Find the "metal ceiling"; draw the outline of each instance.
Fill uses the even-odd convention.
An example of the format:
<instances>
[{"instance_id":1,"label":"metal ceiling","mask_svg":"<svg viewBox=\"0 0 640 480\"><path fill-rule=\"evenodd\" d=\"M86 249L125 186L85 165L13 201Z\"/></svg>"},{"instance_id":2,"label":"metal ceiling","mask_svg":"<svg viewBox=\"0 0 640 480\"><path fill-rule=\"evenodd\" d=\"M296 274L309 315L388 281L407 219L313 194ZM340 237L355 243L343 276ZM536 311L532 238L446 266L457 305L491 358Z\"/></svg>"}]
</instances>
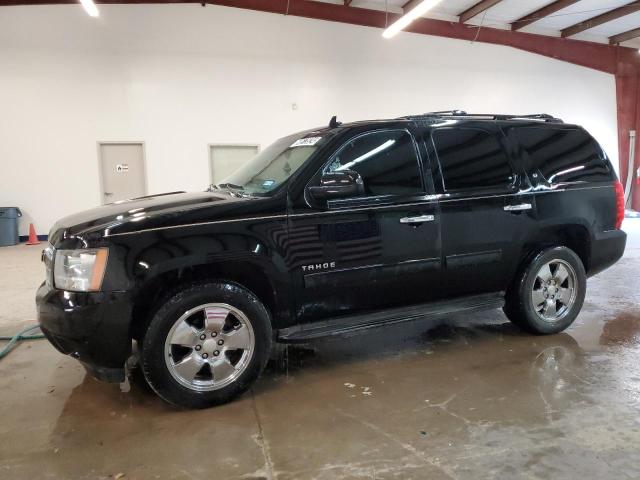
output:
<instances>
[{"instance_id":1,"label":"metal ceiling","mask_svg":"<svg viewBox=\"0 0 640 480\"><path fill-rule=\"evenodd\" d=\"M640 47L640 1L624 0L444 0L432 9L425 17L493 28L508 29L551 36L557 36L601 43L622 44L626 46ZM350 7L383 10L387 9L391 12L398 13L410 8L414 2L405 0L355 0L348 2L337 0L317 0L322 2L335 4L348 3Z\"/></svg>"},{"instance_id":2,"label":"metal ceiling","mask_svg":"<svg viewBox=\"0 0 640 480\"><path fill-rule=\"evenodd\" d=\"M600 43L620 44L640 49L640 0L454 0L444 0L424 16L429 18L488 28L512 30ZM357 11L359 9L386 11L396 14L408 11L421 0L307 0L312 3L324 3L344 5ZM210 0L94 0L98 4L218 3ZM79 0L0 0L0 6L55 4L76 4ZM261 0L255 0L257 8Z\"/></svg>"}]
</instances>

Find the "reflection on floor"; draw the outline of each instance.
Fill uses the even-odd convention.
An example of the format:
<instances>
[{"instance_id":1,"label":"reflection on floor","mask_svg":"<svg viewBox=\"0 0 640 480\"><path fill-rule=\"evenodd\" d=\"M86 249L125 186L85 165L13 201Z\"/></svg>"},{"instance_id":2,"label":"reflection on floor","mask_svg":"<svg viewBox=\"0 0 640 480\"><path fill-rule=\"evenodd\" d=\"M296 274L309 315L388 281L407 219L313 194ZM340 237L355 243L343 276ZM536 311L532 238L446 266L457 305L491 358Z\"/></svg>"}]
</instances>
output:
<instances>
[{"instance_id":1,"label":"reflection on floor","mask_svg":"<svg viewBox=\"0 0 640 480\"><path fill-rule=\"evenodd\" d=\"M139 372L134 369L130 388L100 383L88 377L74 360L57 354L45 341L23 344L0 364L0 478L113 478L123 474L128 478L227 478L248 479L423 478L436 479L523 478L640 478L640 229L633 223L628 229L635 232L623 261L589 281L586 306L574 325L561 335L539 337L523 334L506 321L500 310L451 318L435 323L393 327L284 349L252 391L230 405L204 411L178 411L167 406L150 392Z\"/></svg>"}]
</instances>

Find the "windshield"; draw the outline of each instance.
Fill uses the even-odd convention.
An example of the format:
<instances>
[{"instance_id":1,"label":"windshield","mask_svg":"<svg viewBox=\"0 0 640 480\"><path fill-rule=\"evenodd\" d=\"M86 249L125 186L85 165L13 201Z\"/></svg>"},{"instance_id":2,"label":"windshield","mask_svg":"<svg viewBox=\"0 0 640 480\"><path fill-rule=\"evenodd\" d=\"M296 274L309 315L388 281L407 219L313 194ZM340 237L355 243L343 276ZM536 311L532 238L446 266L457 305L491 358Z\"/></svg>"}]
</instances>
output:
<instances>
[{"instance_id":1,"label":"windshield","mask_svg":"<svg viewBox=\"0 0 640 480\"><path fill-rule=\"evenodd\" d=\"M217 186L221 188L228 188L234 190L240 190L244 193L265 196L282 184L301 167L316 150L322 138L318 132L305 132L282 138L264 150Z\"/></svg>"}]
</instances>

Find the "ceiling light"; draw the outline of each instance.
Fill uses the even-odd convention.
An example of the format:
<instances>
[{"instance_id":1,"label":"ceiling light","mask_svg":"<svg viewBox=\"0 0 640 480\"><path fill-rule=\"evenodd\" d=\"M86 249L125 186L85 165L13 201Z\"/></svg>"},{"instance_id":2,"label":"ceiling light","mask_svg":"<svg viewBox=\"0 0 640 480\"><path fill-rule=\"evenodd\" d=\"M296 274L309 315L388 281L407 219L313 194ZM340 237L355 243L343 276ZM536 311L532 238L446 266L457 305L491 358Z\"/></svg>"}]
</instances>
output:
<instances>
[{"instance_id":1,"label":"ceiling light","mask_svg":"<svg viewBox=\"0 0 640 480\"><path fill-rule=\"evenodd\" d=\"M93 0L80 0L80 2L89 16L93 17L97 17L99 16L99 12Z\"/></svg>"},{"instance_id":2,"label":"ceiling light","mask_svg":"<svg viewBox=\"0 0 640 480\"><path fill-rule=\"evenodd\" d=\"M391 38L404 29L415 20L423 15L443 0L423 0L423 1L407 12L395 22L383 31L383 38Z\"/></svg>"}]
</instances>

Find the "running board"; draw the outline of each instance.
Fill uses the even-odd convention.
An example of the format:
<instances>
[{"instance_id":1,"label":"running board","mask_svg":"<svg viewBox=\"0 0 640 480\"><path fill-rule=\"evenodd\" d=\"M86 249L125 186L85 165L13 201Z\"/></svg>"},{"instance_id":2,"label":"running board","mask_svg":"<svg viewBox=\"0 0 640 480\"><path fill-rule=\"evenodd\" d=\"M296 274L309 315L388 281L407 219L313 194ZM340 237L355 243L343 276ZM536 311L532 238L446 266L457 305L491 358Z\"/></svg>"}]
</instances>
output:
<instances>
[{"instance_id":1,"label":"running board","mask_svg":"<svg viewBox=\"0 0 640 480\"><path fill-rule=\"evenodd\" d=\"M277 341L284 343L295 343L304 342L312 339L342 334L405 322L416 320L427 320L455 313L471 312L504 307L504 292L461 297L450 300L440 301L423 304L384 310L371 313L339 317L285 328L278 331Z\"/></svg>"}]
</instances>

